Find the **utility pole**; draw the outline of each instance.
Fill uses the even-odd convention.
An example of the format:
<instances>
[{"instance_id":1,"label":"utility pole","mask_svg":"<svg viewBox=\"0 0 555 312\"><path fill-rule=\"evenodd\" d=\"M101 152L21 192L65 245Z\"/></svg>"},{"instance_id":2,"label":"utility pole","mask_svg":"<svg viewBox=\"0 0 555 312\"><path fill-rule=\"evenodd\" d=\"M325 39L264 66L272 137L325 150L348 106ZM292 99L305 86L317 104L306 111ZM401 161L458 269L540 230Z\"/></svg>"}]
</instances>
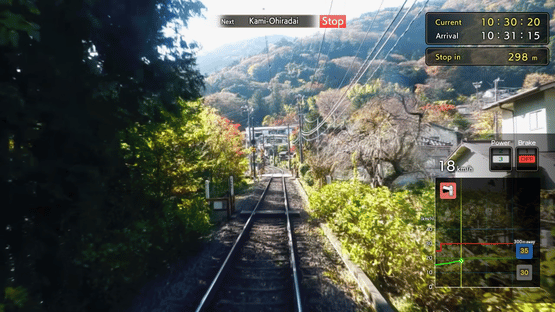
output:
<instances>
[{"instance_id":1,"label":"utility pole","mask_svg":"<svg viewBox=\"0 0 555 312\"><path fill-rule=\"evenodd\" d=\"M302 143L303 139L302 133L303 129L303 115L301 111L301 103L303 98L304 100L304 96L300 97L301 96L297 96L298 120L299 118L299 149L300 161L301 165L304 162L303 153ZM301 99L301 101L298 100Z\"/></svg>"},{"instance_id":2,"label":"utility pole","mask_svg":"<svg viewBox=\"0 0 555 312\"><path fill-rule=\"evenodd\" d=\"M253 148L255 144L254 133L254 127L253 120L251 116L252 111L253 113L253 108L248 106L249 105L244 105L242 106L243 112L247 111L248 138L250 142L248 142L247 145L250 143L251 149ZM251 155L250 164L251 172L253 172L253 181L256 177L256 172L255 165L256 167L255 161L256 151L254 150Z\"/></svg>"},{"instance_id":3,"label":"utility pole","mask_svg":"<svg viewBox=\"0 0 555 312\"><path fill-rule=\"evenodd\" d=\"M276 143L275 135L273 135L272 138L272 143L273 159L273 165L276 166L276 154L277 150Z\"/></svg>"},{"instance_id":4,"label":"utility pole","mask_svg":"<svg viewBox=\"0 0 555 312\"><path fill-rule=\"evenodd\" d=\"M501 80L498 76L498 78L494 80L494 84L495 96L495 102L499 101L498 100L498 82L501 82L505 80Z\"/></svg>"},{"instance_id":5,"label":"utility pole","mask_svg":"<svg viewBox=\"0 0 555 312\"><path fill-rule=\"evenodd\" d=\"M476 103L478 103L478 89L481 87L482 81L478 81L480 82L474 82L472 83L476 90Z\"/></svg>"},{"instance_id":6,"label":"utility pole","mask_svg":"<svg viewBox=\"0 0 555 312\"><path fill-rule=\"evenodd\" d=\"M266 144L265 139L264 132L262 132L262 151L263 149L262 158L262 162L264 168L265 165L265 160Z\"/></svg>"},{"instance_id":7,"label":"utility pole","mask_svg":"<svg viewBox=\"0 0 555 312\"><path fill-rule=\"evenodd\" d=\"M288 123L287 128L287 141L288 145L287 154L286 153L288 160L288 167L290 171L291 169L291 160L290 153L291 149L290 142L290 128Z\"/></svg>"},{"instance_id":8,"label":"utility pole","mask_svg":"<svg viewBox=\"0 0 555 312\"><path fill-rule=\"evenodd\" d=\"M498 114L496 111L494 117L495 136L496 139L499 139L499 134L498 125L499 121ZM494 86L495 98L495 102L499 101L498 100L498 83L505 80L501 80L498 76L498 78L494 80ZM514 128L513 131L515 130Z\"/></svg>"},{"instance_id":9,"label":"utility pole","mask_svg":"<svg viewBox=\"0 0 555 312\"><path fill-rule=\"evenodd\" d=\"M317 118L317 122L316 125L317 129L317 133L318 145L316 147L316 151L317 155L319 154L318 149L319 151L320 138L320 134L318 124L319 126L319 118Z\"/></svg>"},{"instance_id":10,"label":"utility pole","mask_svg":"<svg viewBox=\"0 0 555 312\"><path fill-rule=\"evenodd\" d=\"M254 117L251 117L252 135L252 145L253 149L252 150L253 168L253 180L256 179L256 144L254 128Z\"/></svg>"}]
</instances>

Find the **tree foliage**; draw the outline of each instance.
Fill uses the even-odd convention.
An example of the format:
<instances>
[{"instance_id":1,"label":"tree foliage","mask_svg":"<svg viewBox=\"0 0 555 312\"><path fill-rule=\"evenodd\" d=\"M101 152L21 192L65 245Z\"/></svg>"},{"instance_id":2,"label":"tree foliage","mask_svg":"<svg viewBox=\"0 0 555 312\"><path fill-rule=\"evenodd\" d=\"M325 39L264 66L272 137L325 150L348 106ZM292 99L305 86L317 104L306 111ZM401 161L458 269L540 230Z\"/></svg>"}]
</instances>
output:
<instances>
[{"instance_id":1,"label":"tree foliage","mask_svg":"<svg viewBox=\"0 0 555 312\"><path fill-rule=\"evenodd\" d=\"M208 229L208 210L201 197L200 180L207 178L219 183L225 175L238 175L244 164L240 157L240 137L235 126L193 100L199 97L202 87L202 76L195 70L191 50L192 44L177 37L165 38L160 31L172 21L182 20L199 13L203 6L198 1L132 1L94 0L45 2L23 1L3 1L0 16L0 97L0 168L3 173L0 182L4 208L0 224L1 262L8 265L0 267L0 295L5 311L64 311L105 310L120 303L170 263L190 251L198 237ZM216 134L221 141L211 141Z\"/></svg>"},{"instance_id":2,"label":"tree foliage","mask_svg":"<svg viewBox=\"0 0 555 312\"><path fill-rule=\"evenodd\" d=\"M549 74L543 73L533 73L526 75L522 87L524 89L528 89L554 81L555 81L555 76Z\"/></svg>"},{"instance_id":3,"label":"tree foliage","mask_svg":"<svg viewBox=\"0 0 555 312\"><path fill-rule=\"evenodd\" d=\"M390 185L395 179L403 174L420 171L420 162L416 156L416 143L420 133L423 114L417 110L418 102L415 96L407 90L401 89L395 86L384 87L390 92L372 96L373 87L362 87L356 89L358 93L353 93L353 97L368 98L367 102L359 109L353 112L345 125L336 129L323 142L319 152L329 156L339 165L335 167L345 169L345 165L351 163L347 158L356 152L356 163L355 167L362 166L369 175L370 183L374 185Z\"/></svg>"},{"instance_id":4,"label":"tree foliage","mask_svg":"<svg viewBox=\"0 0 555 312\"><path fill-rule=\"evenodd\" d=\"M403 191L392 191L385 187L373 188L354 179L353 181L337 182L324 186L316 192L309 191L309 200L312 216L326 223L341 239L342 245L354 262L358 263L365 272L377 285L381 292L386 294L399 310L412 311L439 311L443 310L456 311L551 311L553 307L553 290L555 248L542 248L542 289L532 290L518 290L506 288L493 289L481 288L467 289L463 288L431 289L427 288L433 281L427 273L434 263L425 256L434 252L426 244L426 240L433 240L433 235L425 229L434 225L431 221L422 221L422 217L433 216L435 193L433 185L429 184ZM476 218L480 218L480 214L471 214Z\"/></svg>"},{"instance_id":5,"label":"tree foliage","mask_svg":"<svg viewBox=\"0 0 555 312\"><path fill-rule=\"evenodd\" d=\"M351 182L332 183L311 194L309 200L314 216L327 221L330 228L342 238L342 244L354 261L377 283L379 288L394 294L408 294L412 300L423 303L433 309L442 306L437 300L441 297L440 293L427 291L428 284L426 272L428 265L426 261L425 230L426 225L419 218L433 212L433 191L430 187L417 197L406 191L393 193L384 187L374 189L355 180Z\"/></svg>"}]
</instances>

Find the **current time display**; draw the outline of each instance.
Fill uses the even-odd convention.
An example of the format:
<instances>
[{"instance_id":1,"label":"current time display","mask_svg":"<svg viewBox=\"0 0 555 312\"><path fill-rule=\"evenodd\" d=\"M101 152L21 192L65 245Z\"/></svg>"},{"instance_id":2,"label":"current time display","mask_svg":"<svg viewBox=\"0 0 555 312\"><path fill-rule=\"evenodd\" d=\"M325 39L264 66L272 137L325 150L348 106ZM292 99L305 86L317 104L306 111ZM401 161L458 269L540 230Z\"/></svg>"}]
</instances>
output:
<instances>
[{"instance_id":1,"label":"current time display","mask_svg":"<svg viewBox=\"0 0 555 312\"><path fill-rule=\"evenodd\" d=\"M489 13L479 12L474 13L460 12L429 12L426 16L426 40L428 44L490 45L536 45L549 43L549 14L533 12L526 13L504 12Z\"/></svg>"},{"instance_id":2,"label":"current time display","mask_svg":"<svg viewBox=\"0 0 555 312\"><path fill-rule=\"evenodd\" d=\"M524 18L510 17L504 17L502 22L499 18L496 19L492 17L482 17L482 26L487 26L492 27L496 25L500 27L501 23L502 23L504 27L510 27L522 26L526 24L529 27L540 27L542 23L542 19L538 17L527 17L526 20Z\"/></svg>"}]
</instances>

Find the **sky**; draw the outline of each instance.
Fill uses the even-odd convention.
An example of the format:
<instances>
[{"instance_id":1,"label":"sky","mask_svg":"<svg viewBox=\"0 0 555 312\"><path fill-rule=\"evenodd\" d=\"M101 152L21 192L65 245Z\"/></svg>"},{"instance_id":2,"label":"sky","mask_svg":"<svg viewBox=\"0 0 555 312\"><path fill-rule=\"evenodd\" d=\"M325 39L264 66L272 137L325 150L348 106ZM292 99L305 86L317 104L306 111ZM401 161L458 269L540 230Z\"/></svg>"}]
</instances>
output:
<instances>
[{"instance_id":1,"label":"sky","mask_svg":"<svg viewBox=\"0 0 555 312\"><path fill-rule=\"evenodd\" d=\"M260 28L256 29L242 28L218 28L218 15L242 15L255 14L259 15L282 14L317 15L329 14L331 5L331 15L346 15L348 21L365 13L375 11L380 7L381 0L281 0L200 0L206 8L203 12L205 18L197 17L189 19L187 29L183 28L179 32L188 41L195 40L201 47L197 52L197 56L203 55L225 44L268 35L282 35L294 37L301 37L310 35L314 33L324 31L317 28ZM382 7L398 7L405 1L401 0L384 0ZM409 7L414 0L408 0L405 8Z\"/></svg>"}]
</instances>

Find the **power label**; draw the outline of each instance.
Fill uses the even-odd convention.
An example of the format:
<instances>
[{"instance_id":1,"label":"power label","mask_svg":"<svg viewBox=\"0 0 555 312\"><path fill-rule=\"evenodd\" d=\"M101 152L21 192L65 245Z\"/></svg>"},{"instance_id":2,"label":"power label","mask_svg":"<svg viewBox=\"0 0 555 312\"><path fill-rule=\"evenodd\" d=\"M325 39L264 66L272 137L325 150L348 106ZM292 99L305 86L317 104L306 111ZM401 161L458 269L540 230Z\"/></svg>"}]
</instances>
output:
<instances>
[{"instance_id":1,"label":"power label","mask_svg":"<svg viewBox=\"0 0 555 312\"><path fill-rule=\"evenodd\" d=\"M320 15L319 21L320 21L319 27L322 28L346 28L346 15Z\"/></svg>"}]
</instances>

